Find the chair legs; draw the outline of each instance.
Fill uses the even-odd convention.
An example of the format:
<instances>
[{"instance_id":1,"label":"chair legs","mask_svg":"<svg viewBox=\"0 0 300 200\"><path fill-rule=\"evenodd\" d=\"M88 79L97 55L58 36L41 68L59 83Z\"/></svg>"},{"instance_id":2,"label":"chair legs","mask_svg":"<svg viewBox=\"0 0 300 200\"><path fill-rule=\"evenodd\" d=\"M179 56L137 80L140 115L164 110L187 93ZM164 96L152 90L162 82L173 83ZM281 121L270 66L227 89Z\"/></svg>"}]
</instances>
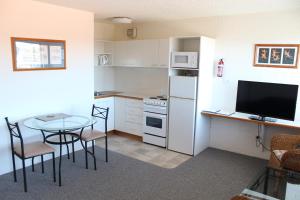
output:
<instances>
[{"instance_id":1,"label":"chair legs","mask_svg":"<svg viewBox=\"0 0 300 200\"><path fill-rule=\"evenodd\" d=\"M24 183L24 191L27 192L27 179L26 172L25 159L21 158L22 162L23 179ZM53 181L56 182L56 175L55 154L54 152L50 154L52 154L53 164ZM15 158L14 154L12 154L13 164L13 168L14 182L17 182L16 169L15 162ZM44 160L43 155L41 155L41 159L42 173L44 173ZM34 157L31 158L32 162L32 171L34 171Z\"/></svg>"},{"instance_id":2,"label":"chair legs","mask_svg":"<svg viewBox=\"0 0 300 200\"><path fill-rule=\"evenodd\" d=\"M55 154L53 151L52 155L53 163L53 181L56 182L56 174L55 161Z\"/></svg>"},{"instance_id":3,"label":"chair legs","mask_svg":"<svg viewBox=\"0 0 300 200\"><path fill-rule=\"evenodd\" d=\"M72 151L73 163L75 163L75 156L74 143L74 137L72 137Z\"/></svg>"},{"instance_id":4,"label":"chair legs","mask_svg":"<svg viewBox=\"0 0 300 200\"><path fill-rule=\"evenodd\" d=\"M26 174L25 163L25 159L22 159L23 174L24 186L24 191L27 192L27 183Z\"/></svg>"},{"instance_id":5,"label":"chair legs","mask_svg":"<svg viewBox=\"0 0 300 200\"><path fill-rule=\"evenodd\" d=\"M17 182L16 172L15 159L14 153L12 151L12 155L13 167L13 172L14 178L14 182Z\"/></svg>"},{"instance_id":6,"label":"chair legs","mask_svg":"<svg viewBox=\"0 0 300 200\"><path fill-rule=\"evenodd\" d=\"M96 165L96 161L94 153L95 149L94 151L94 141L92 141L92 152L88 151L88 145L87 147L88 142L86 140L85 143L85 157L86 165L86 169L88 169L88 152L92 157L93 155L94 163L94 167L95 171L97 169Z\"/></svg>"},{"instance_id":7,"label":"chair legs","mask_svg":"<svg viewBox=\"0 0 300 200\"><path fill-rule=\"evenodd\" d=\"M86 165L86 169L88 169L88 161L87 152L88 154L87 149L87 143L85 140L85 157Z\"/></svg>"},{"instance_id":8,"label":"chair legs","mask_svg":"<svg viewBox=\"0 0 300 200\"><path fill-rule=\"evenodd\" d=\"M95 141L93 139L92 144L92 151L93 155L95 152L95 147L94 149Z\"/></svg>"},{"instance_id":9,"label":"chair legs","mask_svg":"<svg viewBox=\"0 0 300 200\"><path fill-rule=\"evenodd\" d=\"M94 170L97 170L96 162L95 153L95 146L94 148L95 144L95 142L93 139L92 144L92 150L94 162Z\"/></svg>"},{"instance_id":10,"label":"chair legs","mask_svg":"<svg viewBox=\"0 0 300 200\"><path fill-rule=\"evenodd\" d=\"M44 173L44 158L42 154L41 156L41 161L42 173Z\"/></svg>"},{"instance_id":11,"label":"chair legs","mask_svg":"<svg viewBox=\"0 0 300 200\"><path fill-rule=\"evenodd\" d=\"M32 157L31 161L32 159L32 172L36 171L35 170L34 165L34 157Z\"/></svg>"},{"instance_id":12,"label":"chair legs","mask_svg":"<svg viewBox=\"0 0 300 200\"><path fill-rule=\"evenodd\" d=\"M107 142L107 136L105 136L105 150L106 158L106 162L108 162L108 152L107 145L108 147Z\"/></svg>"},{"instance_id":13,"label":"chair legs","mask_svg":"<svg viewBox=\"0 0 300 200\"><path fill-rule=\"evenodd\" d=\"M44 158L42 154L41 156L41 168L43 174L44 172ZM35 171L34 160L35 157L33 157L31 158L32 164L32 172L34 172Z\"/></svg>"},{"instance_id":14,"label":"chair legs","mask_svg":"<svg viewBox=\"0 0 300 200\"><path fill-rule=\"evenodd\" d=\"M93 139L92 144L92 152L88 151L88 145L87 147L88 142L86 140L84 145L85 147L85 155L86 169L88 169L88 153L92 155L94 160L94 169L97 170L96 160L95 153L95 142ZM108 145L107 136L105 136L105 161L108 162Z\"/></svg>"}]
</instances>

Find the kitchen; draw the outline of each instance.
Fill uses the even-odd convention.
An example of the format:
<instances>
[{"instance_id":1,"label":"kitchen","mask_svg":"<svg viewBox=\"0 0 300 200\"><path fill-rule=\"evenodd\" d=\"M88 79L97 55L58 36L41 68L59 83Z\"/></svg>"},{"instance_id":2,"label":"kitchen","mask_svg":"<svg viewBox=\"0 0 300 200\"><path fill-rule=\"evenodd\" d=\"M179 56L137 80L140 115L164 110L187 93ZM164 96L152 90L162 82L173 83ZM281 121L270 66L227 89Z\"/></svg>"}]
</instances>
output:
<instances>
[{"instance_id":1,"label":"kitchen","mask_svg":"<svg viewBox=\"0 0 300 200\"><path fill-rule=\"evenodd\" d=\"M209 146L209 138L208 123L201 116L200 112L203 107L208 107L210 102L213 73L214 40L206 37L172 37L172 38L141 40L112 41L104 40L95 40L95 78L95 104L104 107L109 107L110 111L108 119L108 131L114 132L123 135L135 136L140 141L177 152L189 155L196 155ZM186 124L186 126L178 126L178 124ZM104 129L99 124L98 129Z\"/></svg>"},{"instance_id":2,"label":"kitchen","mask_svg":"<svg viewBox=\"0 0 300 200\"><path fill-rule=\"evenodd\" d=\"M1 199L102 199L192 199L232 199L253 195L265 198L268 194L277 199L299 199L299 155L297 150L300 143L299 135L300 123L299 100L299 33L300 4L294 0L230 2L226 0L212 2L201 0L170 1L76 0L4 0L0 3L1 13L0 23L4 27L0 32L2 58L0 62L2 78L1 115L1 130L0 183ZM272 50L282 53L281 63L272 63ZM247 90L258 83L265 85L259 90ZM260 52L270 51L269 59L262 59ZM246 96L259 97L259 104ZM270 122L269 117L281 117L275 122ZM278 86L289 89L275 90ZM266 85L271 85L273 89L267 89ZM115 19L124 24L114 23ZM117 17L112 16L127 16L131 18ZM276 91L276 95L268 95Z\"/></svg>"}]
</instances>

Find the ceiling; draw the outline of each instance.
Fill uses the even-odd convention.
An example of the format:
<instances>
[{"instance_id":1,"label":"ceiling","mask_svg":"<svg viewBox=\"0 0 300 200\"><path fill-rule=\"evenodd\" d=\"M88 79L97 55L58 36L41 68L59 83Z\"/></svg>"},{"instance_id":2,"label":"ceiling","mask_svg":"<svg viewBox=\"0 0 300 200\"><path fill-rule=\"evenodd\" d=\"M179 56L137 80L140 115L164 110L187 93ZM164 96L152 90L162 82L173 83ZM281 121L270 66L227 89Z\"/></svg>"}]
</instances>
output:
<instances>
[{"instance_id":1,"label":"ceiling","mask_svg":"<svg viewBox=\"0 0 300 200\"><path fill-rule=\"evenodd\" d=\"M124 16L129 17L138 22L145 21L155 21L172 20L192 18L215 16L230 15L244 14L262 12L281 11L300 8L300 0L37 0L39 1L68 7L90 11L94 12L96 20L100 20L118 16Z\"/></svg>"}]
</instances>

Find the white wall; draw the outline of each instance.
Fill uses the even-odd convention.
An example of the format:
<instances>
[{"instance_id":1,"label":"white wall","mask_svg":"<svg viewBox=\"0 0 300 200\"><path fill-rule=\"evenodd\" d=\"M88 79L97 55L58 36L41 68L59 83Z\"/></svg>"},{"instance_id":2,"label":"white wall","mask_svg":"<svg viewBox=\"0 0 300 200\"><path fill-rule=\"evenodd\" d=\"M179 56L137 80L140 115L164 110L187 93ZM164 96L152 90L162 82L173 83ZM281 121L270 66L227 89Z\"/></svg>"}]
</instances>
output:
<instances>
[{"instance_id":1,"label":"white wall","mask_svg":"<svg viewBox=\"0 0 300 200\"><path fill-rule=\"evenodd\" d=\"M103 22L96 21L94 24L94 38L97 40L107 40L111 41L115 39L115 31L116 27L115 24Z\"/></svg>"},{"instance_id":2,"label":"white wall","mask_svg":"<svg viewBox=\"0 0 300 200\"><path fill-rule=\"evenodd\" d=\"M73 114L89 114L93 100L93 51L94 29L94 18L92 13L52 5L29 0L1 0L0 5L0 53L1 57L0 62L0 131L1 135L0 146L0 174L6 173L12 169L12 164L10 154L10 149L9 134L3 117L8 116L10 120L17 121L34 115L59 112L63 112ZM66 40L66 57L67 69L63 70L12 72L10 37L23 37ZM41 134L27 129L21 125L25 141L41 139ZM18 167L20 167L20 162L18 162Z\"/></svg>"},{"instance_id":3,"label":"white wall","mask_svg":"<svg viewBox=\"0 0 300 200\"><path fill-rule=\"evenodd\" d=\"M235 107L237 84L237 80L249 80L295 84L300 85L300 69L289 69L263 68L253 67L253 55L255 43L279 43L283 44L287 43L296 44L300 44L300 12L298 11L293 12L275 13L271 13L256 15L248 15L237 17L228 17L220 19L218 26L218 31L216 35L217 41L217 47L216 58L224 58L226 64L223 79L216 78L214 88L214 105L230 111L234 111ZM211 137L211 146L219 148L242 153L258 157L268 158L268 152L262 153L260 149L255 149L255 138L257 127L252 124L241 122L236 122L225 120L214 119L212 122ZM297 132L289 129L267 128L266 140L268 144L272 135L282 132L291 133ZM300 99L298 96L298 100L295 120L300 121L300 110L299 103Z\"/></svg>"},{"instance_id":4,"label":"white wall","mask_svg":"<svg viewBox=\"0 0 300 200\"><path fill-rule=\"evenodd\" d=\"M130 25L119 25L115 27L115 40L129 40L126 35L126 28L137 27L137 39L155 39L166 38L174 36L195 36L204 35L209 36L215 38L218 27L217 26L218 21L219 17L208 17L210 18L205 18L189 19L172 21L156 22L139 23Z\"/></svg>"},{"instance_id":5,"label":"white wall","mask_svg":"<svg viewBox=\"0 0 300 200\"><path fill-rule=\"evenodd\" d=\"M281 44L290 43L300 44L300 9L287 12L268 13L221 17L215 17L173 21L161 22L153 22L130 25L138 28L138 39L143 39L164 38L172 36L191 36L204 35L216 38L216 50L215 63L220 58L224 58L225 63L224 78L215 78L214 83L214 87L213 104L217 107L227 110L234 110L236 94L237 80L242 79L260 81L300 84L300 69L257 68L252 65L253 59L254 43L277 43ZM263 158L267 158L268 154L255 147L256 126L243 122L236 122L228 120L213 119L211 123L211 146L218 148ZM271 135L280 132L295 133L296 131L288 129L267 128L267 143ZM117 32L114 37L118 40L126 40L125 31L127 27L123 25L116 28ZM299 97L298 99L298 107L296 113L296 121L300 120Z\"/></svg>"}]
</instances>

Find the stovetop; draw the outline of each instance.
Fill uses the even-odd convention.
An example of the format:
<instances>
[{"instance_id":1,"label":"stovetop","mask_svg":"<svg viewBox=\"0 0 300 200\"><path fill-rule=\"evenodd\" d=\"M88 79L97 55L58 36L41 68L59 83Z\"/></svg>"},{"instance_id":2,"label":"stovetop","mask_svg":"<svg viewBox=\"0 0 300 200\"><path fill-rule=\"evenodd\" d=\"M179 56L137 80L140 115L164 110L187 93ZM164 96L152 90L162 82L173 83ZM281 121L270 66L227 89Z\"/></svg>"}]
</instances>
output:
<instances>
[{"instance_id":1,"label":"stovetop","mask_svg":"<svg viewBox=\"0 0 300 200\"><path fill-rule=\"evenodd\" d=\"M149 97L149 99L155 99L165 101L167 101L167 97L165 96L157 96L153 97Z\"/></svg>"},{"instance_id":2,"label":"stovetop","mask_svg":"<svg viewBox=\"0 0 300 200\"><path fill-rule=\"evenodd\" d=\"M158 106L162 106L166 107L167 105L167 100L168 100L166 96L154 96L150 97L144 98L144 104Z\"/></svg>"}]
</instances>

